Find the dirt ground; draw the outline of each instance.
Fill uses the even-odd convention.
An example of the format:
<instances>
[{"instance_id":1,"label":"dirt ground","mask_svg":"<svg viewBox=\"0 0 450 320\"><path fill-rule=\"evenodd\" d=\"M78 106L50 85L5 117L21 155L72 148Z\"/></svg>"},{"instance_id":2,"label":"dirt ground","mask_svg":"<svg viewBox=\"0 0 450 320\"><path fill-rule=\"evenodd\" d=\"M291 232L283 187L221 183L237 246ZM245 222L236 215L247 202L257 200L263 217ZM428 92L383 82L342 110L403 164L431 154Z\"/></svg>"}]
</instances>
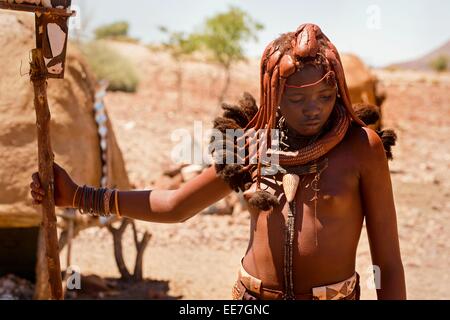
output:
<instances>
[{"instance_id":1,"label":"dirt ground","mask_svg":"<svg viewBox=\"0 0 450 320\"><path fill-rule=\"evenodd\" d=\"M449 269L450 183L447 179L450 161L450 94L450 79L448 75L419 74L412 72L398 72L376 71L388 98L383 106L384 126L398 131L398 144L394 149L394 160L390 164L397 212L402 254L406 275L408 299L449 299ZM185 299L229 299L240 261L248 246L249 218L247 212L236 209L233 215L223 216L200 214L183 224L168 225L138 222L139 229L151 232L153 236L145 253L144 264L144 282L126 286L117 281L119 274L114 259L111 234L105 229L92 229L83 231L73 244L72 264L79 266L83 275L96 274L114 288L110 293L96 296L96 298L134 298L141 299L162 298ZM191 130L194 119L204 121L203 125L206 129L219 110L215 99L221 87L223 76L218 68L197 62L189 62L184 65L184 103L182 109L177 106L174 67L167 56L151 53L146 49L135 45L133 49L141 75L141 84L137 94L110 93L107 98L107 108L112 120L119 144L123 152L130 179L136 188L150 188L170 162L170 151L174 143L171 139L171 131L181 126ZM234 101L244 89L257 96L258 84L257 62L237 66L233 71L233 82L228 100ZM376 293L368 286L370 253L366 234L363 230L357 256L357 271L362 275L362 299L376 299ZM135 250L130 229L125 236L124 250L127 261L134 261ZM130 45L117 45L118 50L130 50ZM165 65L156 63L156 59L163 59Z\"/></svg>"}]
</instances>

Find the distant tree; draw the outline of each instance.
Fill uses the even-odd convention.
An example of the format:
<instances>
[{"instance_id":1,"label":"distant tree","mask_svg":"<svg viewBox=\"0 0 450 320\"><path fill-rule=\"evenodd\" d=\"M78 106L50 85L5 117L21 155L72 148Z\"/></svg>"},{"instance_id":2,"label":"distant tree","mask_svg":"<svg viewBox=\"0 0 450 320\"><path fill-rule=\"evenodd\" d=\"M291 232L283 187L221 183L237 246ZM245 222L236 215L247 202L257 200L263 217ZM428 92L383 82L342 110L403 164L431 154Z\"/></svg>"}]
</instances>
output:
<instances>
[{"instance_id":1,"label":"distant tree","mask_svg":"<svg viewBox=\"0 0 450 320\"><path fill-rule=\"evenodd\" d=\"M101 39L100 41L92 41L79 46L82 52L86 58L94 73L98 79L106 80L109 84L108 89L110 91L136 92L139 82L139 77L137 71L129 58L116 51Z\"/></svg>"},{"instance_id":2,"label":"distant tree","mask_svg":"<svg viewBox=\"0 0 450 320\"><path fill-rule=\"evenodd\" d=\"M96 40L104 39L108 39L126 41L136 41L136 39L131 38L128 33L129 33L129 22L121 21L101 26L94 30Z\"/></svg>"},{"instance_id":3,"label":"distant tree","mask_svg":"<svg viewBox=\"0 0 450 320\"><path fill-rule=\"evenodd\" d=\"M441 55L439 56L430 62L430 65L435 71L440 72L446 71L448 68L449 57L445 55Z\"/></svg>"},{"instance_id":4,"label":"distant tree","mask_svg":"<svg viewBox=\"0 0 450 320\"><path fill-rule=\"evenodd\" d=\"M190 39L195 39L196 43L201 45L212 54L212 61L219 64L225 70L225 84L219 96L219 103L223 102L229 87L231 79L231 68L234 63L245 60L244 50L243 45L250 41L257 41L257 32L263 29L263 25L253 20L247 13L236 7L231 6L227 12L221 13L207 19L200 31L192 35Z\"/></svg>"},{"instance_id":5,"label":"distant tree","mask_svg":"<svg viewBox=\"0 0 450 320\"><path fill-rule=\"evenodd\" d=\"M198 40L195 36L186 34L187 33L173 31L169 31L167 27L163 26L158 26L159 30L167 36L167 40L162 43L162 47L170 53L176 64L177 93L178 107L181 108L183 107L183 93L182 89L183 79L182 62L195 51L198 49Z\"/></svg>"}]
</instances>

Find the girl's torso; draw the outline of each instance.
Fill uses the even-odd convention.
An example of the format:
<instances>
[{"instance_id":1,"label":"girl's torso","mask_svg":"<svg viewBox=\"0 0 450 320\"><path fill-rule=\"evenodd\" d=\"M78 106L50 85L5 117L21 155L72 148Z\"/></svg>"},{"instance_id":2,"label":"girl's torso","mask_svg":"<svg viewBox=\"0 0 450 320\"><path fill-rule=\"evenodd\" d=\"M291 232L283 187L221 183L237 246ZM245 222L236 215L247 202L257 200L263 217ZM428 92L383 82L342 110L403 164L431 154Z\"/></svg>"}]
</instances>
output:
<instances>
[{"instance_id":1,"label":"girl's torso","mask_svg":"<svg viewBox=\"0 0 450 320\"><path fill-rule=\"evenodd\" d=\"M310 184L315 175L311 174L302 178L295 197L297 208L294 241L293 272L295 293L311 293L311 288L341 281L350 277L355 271L355 259L357 246L362 228L363 218L362 202L359 190L359 158L350 132L342 142L327 154L328 162L328 168L321 174L317 206L317 218L315 219L314 203L312 199L315 193L311 188ZM283 175L280 173L275 176L262 177L261 188L265 189L276 196L280 201L280 205L272 210L264 211L250 207L251 225L249 246L243 261L244 268L252 275L262 280L263 286L272 289L283 290L284 279L283 275L284 229L288 211L288 205L284 196L281 180ZM255 190L255 185L244 193L246 197ZM317 233L318 246L316 246L316 229Z\"/></svg>"}]
</instances>

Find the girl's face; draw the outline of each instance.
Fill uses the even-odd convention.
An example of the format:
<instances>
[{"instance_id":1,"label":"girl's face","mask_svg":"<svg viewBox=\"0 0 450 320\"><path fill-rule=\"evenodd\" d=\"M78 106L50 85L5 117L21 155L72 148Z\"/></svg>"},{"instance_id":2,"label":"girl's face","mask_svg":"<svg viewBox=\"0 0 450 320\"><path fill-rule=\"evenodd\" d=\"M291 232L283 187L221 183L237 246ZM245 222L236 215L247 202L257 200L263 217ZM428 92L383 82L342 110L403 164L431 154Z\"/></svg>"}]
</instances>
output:
<instances>
[{"instance_id":1,"label":"girl's face","mask_svg":"<svg viewBox=\"0 0 450 320\"><path fill-rule=\"evenodd\" d=\"M320 132L328 119L332 111L336 101L337 92L335 86L329 84L325 79L318 84L303 88L296 88L286 87L282 96L280 104L280 112L284 117L289 128L293 129L299 134L305 136L312 136ZM290 76L285 83L289 85L300 86L313 83L319 80L325 75L322 67L316 67L312 65L306 65L299 71Z\"/></svg>"}]
</instances>

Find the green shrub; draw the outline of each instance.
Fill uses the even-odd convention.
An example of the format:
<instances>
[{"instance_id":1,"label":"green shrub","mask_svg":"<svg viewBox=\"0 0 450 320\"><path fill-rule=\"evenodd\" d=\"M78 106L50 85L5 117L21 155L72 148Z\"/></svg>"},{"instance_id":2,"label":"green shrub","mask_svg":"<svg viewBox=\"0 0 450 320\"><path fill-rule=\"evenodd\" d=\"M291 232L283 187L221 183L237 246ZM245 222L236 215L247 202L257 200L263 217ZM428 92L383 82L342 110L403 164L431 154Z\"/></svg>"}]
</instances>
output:
<instances>
[{"instance_id":1,"label":"green shrub","mask_svg":"<svg viewBox=\"0 0 450 320\"><path fill-rule=\"evenodd\" d=\"M96 76L98 80L107 80L109 84L108 90L113 91L135 92L139 83L139 79L134 66L127 58L119 53L102 41L95 41L82 45L81 49Z\"/></svg>"},{"instance_id":2,"label":"green shrub","mask_svg":"<svg viewBox=\"0 0 450 320\"><path fill-rule=\"evenodd\" d=\"M97 39L113 39L119 37L126 37L128 36L129 24L126 22L118 22L110 24L99 27L94 31L96 38Z\"/></svg>"},{"instance_id":3,"label":"green shrub","mask_svg":"<svg viewBox=\"0 0 450 320\"><path fill-rule=\"evenodd\" d=\"M383 69L387 71L392 72L399 71L399 70L398 66L394 65L390 65L383 68Z\"/></svg>"},{"instance_id":4,"label":"green shrub","mask_svg":"<svg viewBox=\"0 0 450 320\"><path fill-rule=\"evenodd\" d=\"M444 55L440 55L442 56L439 56L430 62L430 65L432 69L438 72L446 71L448 67L448 60L449 60L448 56Z\"/></svg>"}]
</instances>

